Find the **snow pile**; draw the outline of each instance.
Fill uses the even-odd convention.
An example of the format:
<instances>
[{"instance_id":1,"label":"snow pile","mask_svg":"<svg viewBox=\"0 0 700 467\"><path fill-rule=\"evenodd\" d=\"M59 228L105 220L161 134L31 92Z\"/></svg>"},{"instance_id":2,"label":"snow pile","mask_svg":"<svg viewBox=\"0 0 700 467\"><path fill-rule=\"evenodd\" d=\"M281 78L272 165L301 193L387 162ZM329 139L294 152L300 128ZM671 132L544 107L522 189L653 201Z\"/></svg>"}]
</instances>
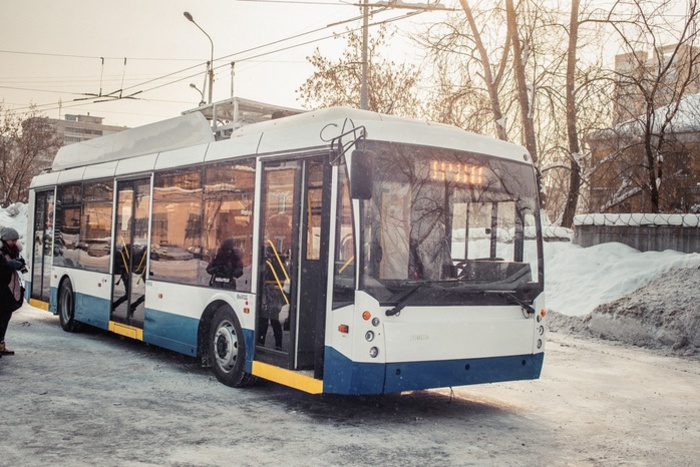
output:
<instances>
[{"instance_id":1,"label":"snow pile","mask_svg":"<svg viewBox=\"0 0 700 467\"><path fill-rule=\"evenodd\" d=\"M570 244L545 244L547 307L551 310L548 318L550 330L584 334L640 346L670 348L685 355L694 355L700 351L700 315L697 311L700 294L700 253L686 254L669 250L662 252L641 252L620 243L608 243L586 248Z\"/></svg>"},{"instance_id":2,"label":"snow pile","mask_svg":"<svg viewBox=\"0 0 700 467\"><path fill-rule=\"evenodd\" d=\"M670 250L659 252L652 251L642 252L621 243L607 243L586 248L568 243L545 243L545 280L546 302L549 309L568 316L580 316L590 313L598 306L618 299L636 290L661 275L675 268L700 268L700 254L696 253L688 254ZM697 297L698 291L687 291Z\"/></svg>"},{"instance_id":3,"label":"snow pile","mask_svg":"<svg viewBox=\"0 0 700 467\"><path fill-rule=\"evenodd\" d=\"M0 208L0 228L7 227L12 227L17 230L20 236L20 243L26 246L27 220L27 205L22 203L15 203L4 209Z\"/></svg>"}]
</instances>

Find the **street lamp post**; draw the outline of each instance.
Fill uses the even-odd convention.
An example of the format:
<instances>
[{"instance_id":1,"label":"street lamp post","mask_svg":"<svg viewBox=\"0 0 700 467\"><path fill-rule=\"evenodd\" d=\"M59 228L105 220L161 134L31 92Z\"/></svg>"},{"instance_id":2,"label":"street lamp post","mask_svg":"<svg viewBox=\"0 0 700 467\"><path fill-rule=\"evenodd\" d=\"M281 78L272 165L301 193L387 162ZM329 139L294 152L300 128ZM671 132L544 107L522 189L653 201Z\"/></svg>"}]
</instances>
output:
<instances>
[{"instance_id":1,"label":"street lamp post","mask_svg":"<svg viewBox=\"0 0 700 467\"><path fill-rule=\"evenodd\" d=\"M208 103L211 104L212 103L213 81L214 76L213 67L214 46L213 42L211 38L194 20L192 16L189 12L185 11L183 14L186 18L188 20L194 24L198 29L204 33L210 42L211 47L211 51L209 65L208 67L209 71L209 80L208 99Z\"/></svg>"}]
</instances>

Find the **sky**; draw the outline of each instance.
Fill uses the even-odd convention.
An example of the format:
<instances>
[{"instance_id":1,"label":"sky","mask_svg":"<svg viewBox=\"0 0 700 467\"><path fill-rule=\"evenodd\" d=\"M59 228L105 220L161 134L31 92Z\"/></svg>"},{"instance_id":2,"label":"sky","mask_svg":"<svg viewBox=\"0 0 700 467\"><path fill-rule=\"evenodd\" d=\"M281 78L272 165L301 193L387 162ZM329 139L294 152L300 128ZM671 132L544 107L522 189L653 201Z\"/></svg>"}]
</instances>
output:
<instances>
[{"instance_id":1,"label":"sky","mask_svg":"<svg viewBox=\"0 0 700 467\"><path fill-rule=\"evenodd\" d=\"M318 46L324 55L339 56L345 45L345 38L333 39L333 34L361 26L360 10L356 1L332 0L133 0L107 1L82 0L0 0L0 100L8 108L21 113L34 103L45 116L64 119L65 114L88 114L105 117L105 125L136 126L176 116L183 111L197 106L202 96L189 83L202 90L205 78L205 64L211 54L211 45L205 34L185 18L183 12L188 11L213 41L215 65L214 101L231 98L231 62L235 61L234 96L300 109L296 91L314 71L306 59ZM420 23L444 20L447 12L430 12L393 22L398 28L400 37L408 37ZM376 14L375 22L403 16L409 10L397 9ZM415 59L409 47L404 47L391 58L398 62ZM138 92L132 99L111 100L107 96L94 103L94 95L118 94L121 88L123 97ZM457 6L456 0L443 0L444 5Z\"/></svg>"}]
</instances>

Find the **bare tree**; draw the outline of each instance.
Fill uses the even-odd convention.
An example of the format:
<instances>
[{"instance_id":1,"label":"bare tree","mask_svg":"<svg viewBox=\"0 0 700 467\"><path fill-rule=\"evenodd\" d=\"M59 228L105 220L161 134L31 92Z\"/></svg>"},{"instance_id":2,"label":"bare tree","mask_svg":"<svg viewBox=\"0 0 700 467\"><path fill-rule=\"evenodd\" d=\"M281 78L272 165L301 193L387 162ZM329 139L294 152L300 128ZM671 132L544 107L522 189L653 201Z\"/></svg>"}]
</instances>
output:
<instances>
[{"instance_id":1,"label":"bare tree","mask_svg":"<svg viewBox=\"0 0 700 467\"><path fill-rule=\"evenodd\" d=\"M679 114L691 105L688 96L700 92L700 36L697 29L700 9L696 0L687 2L685 15L681 19L672 11L676 3L670 0L652 2L637 0L617 1L612 11L617 14L608 21L616 32L626 53L618 56L616 66L616 137L614 141L618 144L617 157L625 158L623 184L628 184L630 193L641 190L649 200L649 206L652 212L658 212L664 203L661 197L661 187L666 181L664 152L674 152L674 128L679 126ZM617 199L623 199L622 193L617 193Z\"/></svg>"},{"instance_id":2,"label":"bare tree","mask_svg":"<svg viewBox=\"0 0 700 467\"><path fill-rule=\"evenodd\" d=\"M571 0L571 12L569 24L569 39L567 53L566 84L566 115L568 142L571 161L568 194L561 224L568 227L572 225L578 202L581 179L580 155L581 151L577 127L577 114L575 88L575 77L579 19L580 0Z\"/></svg>"},{"instance_id":3,"label":"bare tree","mask_svg":"<svg viewBox=\"0 0 700 467\"><path fill-rule=\"evenodd\" d=\"M58 148L63 144L62 139L53 126L33 108L26 114L17 115L0 104L0 113L2 117L0 124L0 206L5 206L17 202L26 202L28 198L28 190L32 177L38 174L45 166L49 165Z\"/></svg>"},{"instance_id":4,"label":"bare tree","mask_svg":"<svg viewBox=\"0 0 700 467\"><path fill-rule=\"evenodd\" d=\"M339 60L335 61L323 56L317 48L313 55L307 58L316 70L296 92L308 107L317 108L336 106L347 106L360 108L362 39L355 32L349 31L347 35L347 46ZM410 117L420 116L422 109L421 103L417 97L417 85L420 73L413 65L399 64L381 57L380 50L387 45L390 36L387 31L386 26L382 25L369 41L368 48L369 65L368 72L368 108L373 111Z\"/></svg>"},{"instance_id":5,"label":"bare tree","mask_svg":"<svg viewBox=\"0 0 700 467\"><path fill-rule=\"evenodd\" d=\"M508 140L505 124L505 119L501 107L499 92L499 87L504 75L506 60L508 55L511 36L507 34L502 58L496 74L493 74L491 61L481 36L481 32L477 25L471 8L467 0L460 0L460 4L465 13L473 38L476 47L483 72L483 78L486 89L488 93L496 133L499 139L504 140Z\"/></svg>"}]
</instances>

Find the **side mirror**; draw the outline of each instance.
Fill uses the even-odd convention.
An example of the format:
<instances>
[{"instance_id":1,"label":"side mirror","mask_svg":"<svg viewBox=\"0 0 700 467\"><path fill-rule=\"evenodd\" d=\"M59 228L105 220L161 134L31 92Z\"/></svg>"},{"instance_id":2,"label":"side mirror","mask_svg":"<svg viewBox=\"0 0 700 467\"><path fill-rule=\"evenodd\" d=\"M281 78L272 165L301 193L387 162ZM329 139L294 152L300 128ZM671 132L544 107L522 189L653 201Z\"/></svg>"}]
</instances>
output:
<instances>
[{"instance_id":1,"label":"side mirror","mask_svg":"<svg viewBox=\"0 0 700 467\"><path fill-rule=\"evenodd\" d=\"M373 186L373 160L369 154L363 150L356 149L352 153L350 169L350 194L353 199L367 200L372 198Z\"/></svg>"}]
</instances>

